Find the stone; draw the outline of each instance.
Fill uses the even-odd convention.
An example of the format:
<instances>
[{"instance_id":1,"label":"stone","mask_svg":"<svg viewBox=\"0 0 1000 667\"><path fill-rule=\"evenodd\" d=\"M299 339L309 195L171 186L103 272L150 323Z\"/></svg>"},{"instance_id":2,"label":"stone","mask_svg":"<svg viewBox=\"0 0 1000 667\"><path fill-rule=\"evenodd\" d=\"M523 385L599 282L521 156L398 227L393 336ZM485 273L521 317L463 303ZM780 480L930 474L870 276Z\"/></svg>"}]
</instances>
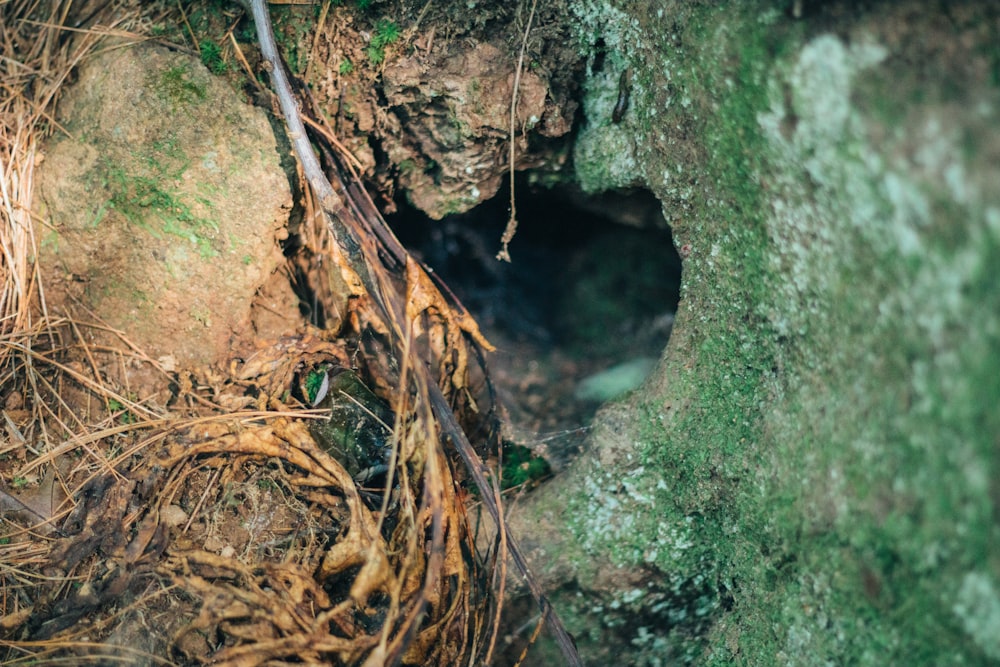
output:
<instances>
[{"instance_id":1,"label":"stone","mask_svg":"<svg viewBox=\"0 0 1000 667\"><path fill-rule=\"evenodd\" d=\"M684 261L682 295L670 343L644 387L599 412L582 458L511 512L513 528L590 664L897 665L996 664L1000 631L1000 509L1000 281L1000 148L995 3L975 2L947 9L910 1L858 7L849 3L807 3L799 21L772 3L618 3L590 0L576 4L582 36L599 33L608 52L604 70L585 81L587 129L574 155L579 182L587 191L644 184L658 195ZM633 69L630 111L613 124L615 74L627 63Z\"/></svg>"},{"instance_id":2,"label":"stone","mask_svg":"<svg viewBox=\"0 0 1000 667\"><path fill-rule=\"evenodd\" d=\"M48 225L38 248L49 307L59 312L70 302L78 303L125 336L152 358L171 358L183 366L214 363L226 356L232 338L247 328L253 294L284 261L279 245L291 206L290 184L281 166L273 131L263 111L247 105L225 81L212 76L196 58L148 44L111 47L80 66L78 81L67 89L59 109L59 127L44 152L34 209Z\"/></svg>"},{"instance_id":3,"label":"stone","mask_svg":"<svg viewBox=\"0 0 1000 667\"><path fill-rule=\"evenodd\" d=\"M489 43L478 43L473 47L433 65L418 56L402 58L386 67L383 76L383 88L395 132L384 138L384 148L392 161L401 165L399 181L413 205L435 219L465 211L494 196L507 176L504 164L510 127L510 104L515 78L510 64L504 60L501 49ZM529 130L548 136L563 136L570 129L560 113L546 104L550 82L534 72L524 71L519 83L516 122L521 134ZM531 159L526 138L520 135L517 139L518 159L527 165Z\"/></svg>"}]
</instances>

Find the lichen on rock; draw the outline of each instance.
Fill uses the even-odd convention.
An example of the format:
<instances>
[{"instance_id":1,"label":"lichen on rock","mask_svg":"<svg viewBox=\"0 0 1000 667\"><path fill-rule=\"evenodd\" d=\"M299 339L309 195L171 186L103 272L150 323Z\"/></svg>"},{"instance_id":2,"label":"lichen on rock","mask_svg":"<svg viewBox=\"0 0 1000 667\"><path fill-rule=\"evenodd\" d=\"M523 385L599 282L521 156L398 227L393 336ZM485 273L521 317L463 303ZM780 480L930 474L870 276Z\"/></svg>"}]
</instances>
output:
<instances>
[{"instance_id":1,"label":"lichen on rock","mask_svg":"<svg viewBox=\"0 0 1000 667\"><path fill-rule=\"evenodd\" d=\"M587 30L597 26L632 68L637 90L627 119L639 167L622 167L610 141L575 151L577 173L594 187L615 187L638 174L659 197L685 259L681 301L670 344L642 391L600 413L585 454L514 516L540 571L571 594L560 597L590 659L648 665L687 662L701 664L985 665L995 663L1000 572L996 564L1000 379L1000 292L993 274L1000 261L1000 153L996 34L998 11L991 3L968 3L944 16L914 1L843 13L843 3L812 3L799 21L767 2L696 6L689 3L631 3L625 11L596 0L579 5ZM611 77L585 88L605 101L584 109L606 109ZM586 118L591 127L612 126L603 118Z\"/></svg>"}]
</instances>

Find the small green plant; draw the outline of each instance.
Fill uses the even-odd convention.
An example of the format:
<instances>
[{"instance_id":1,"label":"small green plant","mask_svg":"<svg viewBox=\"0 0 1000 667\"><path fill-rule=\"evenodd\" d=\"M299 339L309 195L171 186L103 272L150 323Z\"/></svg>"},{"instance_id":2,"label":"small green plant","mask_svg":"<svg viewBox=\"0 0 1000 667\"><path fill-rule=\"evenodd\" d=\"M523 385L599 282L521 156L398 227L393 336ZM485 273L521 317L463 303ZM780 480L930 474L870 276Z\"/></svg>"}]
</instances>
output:
<instances>
[{"instance_id":1,"label":"small green plant","mask_svg":"<svg viewBox=\"0 0 1000 667\"><path fill-rule=\"evenodd\" d=\"M345 58L340 64L338 70L341 75L347 75L353 72L354 67L350 60Z\"/></svg>"},{"instance_id":2,"label":"small green plant","mask_svg":"<svg viewBox=\"0 0 1000 667\"><path fill-rule=\"evenodd\" d=\"M108 400L107 405L109 413L114 414L120 413L118 416L122 424L132 424L137 422L137 418L130 412L126 410L124 405L116 399L112 398Z\"/></svg>"},{"instance_id":3,"label":"small green plant","mask_svg":"<svg viewBox=\"0 0 1000 667\"><path fill-rule=\"evenodd\" d=\"M307 38L311 25L314 25L314 20L309 19L306 11L310 13L319 9L318 4L311 8L293 3L277 7L272 12L272 17L275 40L280 51L284 55L287 65L293 73L299 74L303 72L307 63L309 47L307 43Z\"/></svg>"},{"instance_id":4,"label":"small green plant","mask_svg":"<svg viewBox=\"0 0 1000 667\"><path fill-rule=\"evenodd\" d=\"M310 404L313 404L326 376L328 371L328 367L321 367L311 371L306 377L303 387L306 395L306 398Z\"/></svg>"},{"instance_id":5,"label":"small green plant","mask_svg":"<svg viewBox=\"0 0 1000 667\"><path fill-rule=\"evenodd\" d=\"M366 52L370 61L374 64L379 64L384 61L385 53L385 48L399 39L401 32L399 26L393 21L383 18L378 21Z\"/></svg>"},{"instance_id":6,"label":"small green plant","mask_svg":"<svg viewBox=\"0 0 1000 667\"><path fill-rule=\"evenodd\" d=\"M201 61L212 74L220 75L224 73L228 70L228 66L223 58L221 49L218 44L211 40L206 39L201 41L199 45L201 57Z\"/></svg>"},{"instance_id":7,"label":"small green plant","mask_svg":"<svg viewBox=\"0 0 1000 667\"><path fill-rule=\"evenodd\" d=\"M12 485L15 489L19 489L23 488L28 485L28 480L23 477L14 477L12 481Z\"/></svg>"},{"instance_id":8,"label":"small green plant","mask_svg":"<svg viewBox=\"0 0 1000 667\"><path fill-rule=\"evenodd\" d=\"M371 4L372 0L356 0L356 4L359 10L366 10Z\"/></svg>"},{"instance_id":9,"label":"small green plant","mask_svg":"<svg viewBox=\"0 0 1000 667\"><path fill-rule=\"evenodd\" d=\"M255 43L257 38L256 30L252 22L253 21L242 21L235 32L236 40L241 43Z\"/></svg>"},{"instance_id":10,"label":"small green plant","mask_svg":"<svg viewBox=\"0 0 1000 667\"><path fill-rule=\"evenodd\" d=\"M536 483L551 474L551 469L548 463L544 458L536 456L529 448L511 443L505 443L503 449L502 488L507 489L523 485Z\"/></svg>"}]
</instances>

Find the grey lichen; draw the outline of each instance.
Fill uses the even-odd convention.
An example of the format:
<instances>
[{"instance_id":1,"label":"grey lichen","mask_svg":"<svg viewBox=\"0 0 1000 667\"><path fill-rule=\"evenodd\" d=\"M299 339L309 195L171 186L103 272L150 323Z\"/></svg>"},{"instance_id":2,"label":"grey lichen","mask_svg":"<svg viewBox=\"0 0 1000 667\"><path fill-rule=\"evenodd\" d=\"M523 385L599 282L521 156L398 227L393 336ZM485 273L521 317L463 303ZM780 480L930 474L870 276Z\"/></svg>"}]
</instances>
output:
<instances>
[{"instance_id":1,"label":"grey lichen","mask_svg":"<svg viewBox=\"0 0 1000 667\"><path fill-rule=\"evenodd\" d=\"M990 659L1000 660L1000 594L991 577L983 572L970 572L963 579L953 607L954 612L961 622L964 630Z\"/></svg>"},{"instance_id":2,"label":"grey lichen","mask_svg":"<svg viewBox=\"0 0 1000 667\"><path fill-rule=\"evenodd\" d=\"M584 82L583 104L585 121L574 145L574 161L577 179L584 191L589 192L640 185L645 182L643 163L636 154L635 131L630 122L620 123L614 122L615 109L619 99L621 74L630 67L630 61L642 41L642 33L635 18L627 13L600 2L588 1L574 4L573 10L579 22L576 26L581 44L586 52L590 51L589 66L590 73ZM599 42L605 46L599 54L592 51ZM630 81L630 87L643 84Z\"/></svg>"}]
</instances>

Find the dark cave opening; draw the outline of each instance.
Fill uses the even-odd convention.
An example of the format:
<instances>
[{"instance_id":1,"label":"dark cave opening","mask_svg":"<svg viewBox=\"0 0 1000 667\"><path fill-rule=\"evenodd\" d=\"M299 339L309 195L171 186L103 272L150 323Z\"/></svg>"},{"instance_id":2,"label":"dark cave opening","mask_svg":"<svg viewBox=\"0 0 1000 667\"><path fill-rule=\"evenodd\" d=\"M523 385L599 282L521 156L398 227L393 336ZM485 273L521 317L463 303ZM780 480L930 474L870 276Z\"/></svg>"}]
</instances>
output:
<instances>
[{"instance_id":1,"label":"dark cave opening","mask_svg":"<svg viewBox=\"0 0 1000 667\"><path fill-rule=\"evenodd\" d=\"M490 369L520 438L559 468L578 450L584 431L599 404L637 386L653 366L668 340L680 294L681 262L661 215L659 202L646 190L590 196L565 188L549 189L533 186L522 175L515 188L519 227L510 247L511 263L495 259L509 214L509 188L467 213L434 220L404 204L387 220L404 245L446 282L477 320L485 335L498 348L490 357Z\"/></svg>"},{"instance_id":2,"label":"dark cave opening","mask_svg":"<svg viewBox=\"0 0 1000 667\"><path fill-rule=\"evenodd\" d=\"M496 260L509 210L509 189L504 188L497 196L468 212L436 221L405 205L387 220L405 246L444 279L485 328L503 333L506 339L572 347L576 352L614 358L639 352L657 354L666 342L665 335L635 335L638 328L677 310L682 265L668 229L651 227L653 216L660 218L658 201L647 191L588 196L566 190L540 189L523 182L516 187L519 227L510 248L511 263ZM614 348L601 344L607 337L626 333L633 348ZM593 320L582 323L581 315Z\"/></svg>"}]
</instances>

